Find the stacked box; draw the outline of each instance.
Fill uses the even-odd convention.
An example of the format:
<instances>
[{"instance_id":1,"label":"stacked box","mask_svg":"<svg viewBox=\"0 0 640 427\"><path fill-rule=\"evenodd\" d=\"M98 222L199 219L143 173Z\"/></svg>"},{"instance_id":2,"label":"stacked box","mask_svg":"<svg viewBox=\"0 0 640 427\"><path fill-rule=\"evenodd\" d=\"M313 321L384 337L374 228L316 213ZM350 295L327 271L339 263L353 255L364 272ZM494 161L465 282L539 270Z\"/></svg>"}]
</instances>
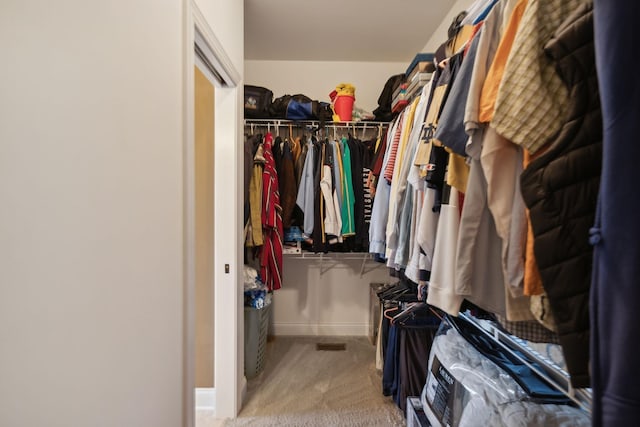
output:
<instances>
[{"instance_id":1,"label":"stacked box","mask_svg":"<svg viewBox=\"0 0 640 427\"><path fill-rule=\"evenodd\" d=\"M430 53L418 53L414 58L408 67L405 73L406 79L407 81L411 81L417 73L431 73L435 71L434 54Z\"/></svg>"},{"instance_id":2,"label":"stacked box","mask_svg":"<svg viewBox=\"0 0 640 427\"><path fill-rule=\"evenodd\" d=\"M409 81L409 85L407 89L407 98L412 99L419 94L424 86L430 81L432 77L432 73L421 72L415 74L412 80Z\"/></svg>"}]
</instances>

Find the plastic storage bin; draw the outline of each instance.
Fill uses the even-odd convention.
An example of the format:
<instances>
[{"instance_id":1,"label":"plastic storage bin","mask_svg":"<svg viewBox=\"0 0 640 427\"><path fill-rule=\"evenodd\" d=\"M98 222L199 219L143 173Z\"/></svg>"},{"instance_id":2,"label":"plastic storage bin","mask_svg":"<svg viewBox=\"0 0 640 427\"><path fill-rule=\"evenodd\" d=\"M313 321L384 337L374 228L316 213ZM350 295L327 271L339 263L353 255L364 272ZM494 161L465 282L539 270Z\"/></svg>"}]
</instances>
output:
<instances>
[{"instance_id":1,"label":"plastic storage bin","mask_svg":"<svg viewBox=\"0 0 640 427\"><path fill-rule=\"evenodd\" d=\"M252 378L258 375L262 371L264 367L269 319L271 308L271 303L262 308L244 307L244 337L245 351L244 355L245 369L245 377Z\"/></svg>"}]
</instances>

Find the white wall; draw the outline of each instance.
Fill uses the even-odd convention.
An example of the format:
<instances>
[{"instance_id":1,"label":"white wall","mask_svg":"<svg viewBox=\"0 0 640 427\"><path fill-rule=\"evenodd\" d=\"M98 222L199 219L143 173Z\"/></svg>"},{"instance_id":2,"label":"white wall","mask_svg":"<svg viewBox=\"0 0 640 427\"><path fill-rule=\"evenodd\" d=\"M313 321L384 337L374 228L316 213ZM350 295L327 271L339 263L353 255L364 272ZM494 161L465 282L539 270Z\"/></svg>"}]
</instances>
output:
<instances>
[{"instance_id":1,"label":"white wall","mask_svg":"<svg viewBox=\"0 0 640 427\"><path fill-rule=\"evenodd\" d=\"M368 334L369 318L369 284L373 282L393 282L397 279L389 277L388 268L383 264L367 261L362 275L362 260L344 259L297 259L285 255L283 287L275 292L272 318L273 334L278 335L341 335L356 336Z\"/></svg>"},{"instance_id":2,"label":"white wall","mask_svg":"<svg viewBox=\"0 0 640 427\"><path fill-rule=\"evenodd\" d=\"M266 87L272 90L275 98L288 94L302 93L313 99L330 102L329 94L339 83L352 83L356 88L356 106L371 112L378 106L377 100L388 78L395 74L404 73L409 63L381 62L343 62L309 61L270 61L248 60L245 63L245 83Z\"/></svg>"},{"instance_id":3,"label":"white wall","mask_svg":"<svg viewBox=\"0 0 640 427\"><path fill-rule=\"evenodd\" d=\"M213 30L216 36L225 49L237 71L243 74L244 52L244 6L242 1L232 0L195 0L195 2Z\"/></svg>"},{"instance_id":4,"label":"white wall","mask_svg":"<svg viewBox=\"0 0 640 427\"><path fill-rule=\"evenodd\" d=\"M0 50L3 54L0 81L0 265L0 426L177 426L182 424L182 280L182 152L183 148L182 119L182 1L174 1L102 2L3 1L0 7Z\"/></svg>"},{"instance_id":5,"label":"white wall","mask_svg":"<svg viewBox=\"0 0 640 427\"><path fill-rule=\"evenodd\" d=\"M448 14L443 19L441 24L433 33L423 49L422 52L435 52L440 45L448 39L447 31L453 20L459 13L469 8L476 0L457 0L452 7Z\"/></svg>"}]
</instances>

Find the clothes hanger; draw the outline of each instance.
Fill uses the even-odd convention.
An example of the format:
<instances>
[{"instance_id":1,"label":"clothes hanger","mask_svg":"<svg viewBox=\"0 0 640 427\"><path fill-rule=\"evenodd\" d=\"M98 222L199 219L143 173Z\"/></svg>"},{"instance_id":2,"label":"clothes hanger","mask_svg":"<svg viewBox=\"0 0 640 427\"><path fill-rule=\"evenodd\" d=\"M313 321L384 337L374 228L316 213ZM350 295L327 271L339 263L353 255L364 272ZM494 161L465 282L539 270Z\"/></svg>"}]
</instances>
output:
<instances>
[{"instance_id":1,"label":"clothes hanger","mask_svg":"<svg viewBox=\"0 0 640 427\"><path fill-rule=\"evenodd\" d=\"M383 312L383 316L393 322L393 317L388 314L394 311L397 311L401 308L396 306L385 310Z\"/></svg>"},{"instance_id":2,"label":"clothes hanger","mask_svg":"<svg viewBox=\"0 0 640 427\"><path fill-rule=\"evenodd\" d=\"M414 313L421 309L426 309L428 304L419 302L417 303L412 303L408 304L402 311L394 316L391 320L392 323L401 322L406 319L413 316Z\"/></svg>"},{"instance_id":3,"label":"clothes hanger","mask_svg":"<svg viewBox=\"0 0 640 427\"><path fill-rule=\"evenodd\" d=\"M428 290L428 285L425 283L420 283L418 286L418 299L421 301L426 301Z\"/></svg>"},{"instance_id":4,"label":"clothes hanger","mask_svg":"<svg viewBox=\"0 0 640 427\"><path fill-rule=\"evenodd\" d=\"M376 290L376 295L379 297L382 293L395 285L397 283L386 283Z\"/></svg>"},{"instance_id":5,"label":"clothes hanger","mask_svg":"<svg viewBox=\"0 0 640 427\"><path fill-rule=\"evenodd\" d=\"M443 319L444 321L443 315L440 314L433 306L429 305L428 306L429 310L438 318L442 321Z\"/></svg>"},{"instance_id":6,"label":"clothes hanger","mask_svg":"<svg viewBox=\"0 0 640 427\"><path fill-rule=\"evenodd\" d=\"M382 292L379 296L381 299L390 300L397 300L404 295L404 299L412 296L413 290L402 281L397 281L394 285L387 289ZM413 299L415 300L415 296Z\"/></svg>"}]
</instances>

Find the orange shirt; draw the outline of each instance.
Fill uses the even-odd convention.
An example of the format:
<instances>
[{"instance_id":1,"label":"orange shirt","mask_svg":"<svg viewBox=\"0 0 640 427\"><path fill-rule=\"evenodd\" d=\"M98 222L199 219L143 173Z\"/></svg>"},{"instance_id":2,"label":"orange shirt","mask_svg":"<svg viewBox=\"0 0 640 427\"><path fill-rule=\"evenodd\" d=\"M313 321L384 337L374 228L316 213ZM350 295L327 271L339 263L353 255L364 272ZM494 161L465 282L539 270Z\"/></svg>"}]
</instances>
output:
<instances>
[{"instance_id":1,"label":"orange shirt","mask_svg":"<svg viewBox=\"0 0 640 427\"><path fill-rule=\"evenodd\" d=\"M479 121L482 123L490 123L493 118L495 104L498 92L508 58L521 20L528 1L529 0L520 0L514 8L497 49L492 63L488 71L481 93L479 105L480 110L479 115Z\"/></svg>"},{"instance_id":2,"label":"orange shirt","mask_svg":"<svg viewBox=\"0 0 640 427\"><path fill-rule=\"evenodd\" d=\"M542 281L535 257L534 248L534 235L529 215L529 211L527 208L526 213L527 221L528 225L525 252L525 267L523 283L524 281L524 294L529 296L540 295L545 292L543 286ZM528 150L524 150L524 168L526 169L530 162L539 156L537 152L535 156L531 156Z\"/></svg>"}]
</instances>

